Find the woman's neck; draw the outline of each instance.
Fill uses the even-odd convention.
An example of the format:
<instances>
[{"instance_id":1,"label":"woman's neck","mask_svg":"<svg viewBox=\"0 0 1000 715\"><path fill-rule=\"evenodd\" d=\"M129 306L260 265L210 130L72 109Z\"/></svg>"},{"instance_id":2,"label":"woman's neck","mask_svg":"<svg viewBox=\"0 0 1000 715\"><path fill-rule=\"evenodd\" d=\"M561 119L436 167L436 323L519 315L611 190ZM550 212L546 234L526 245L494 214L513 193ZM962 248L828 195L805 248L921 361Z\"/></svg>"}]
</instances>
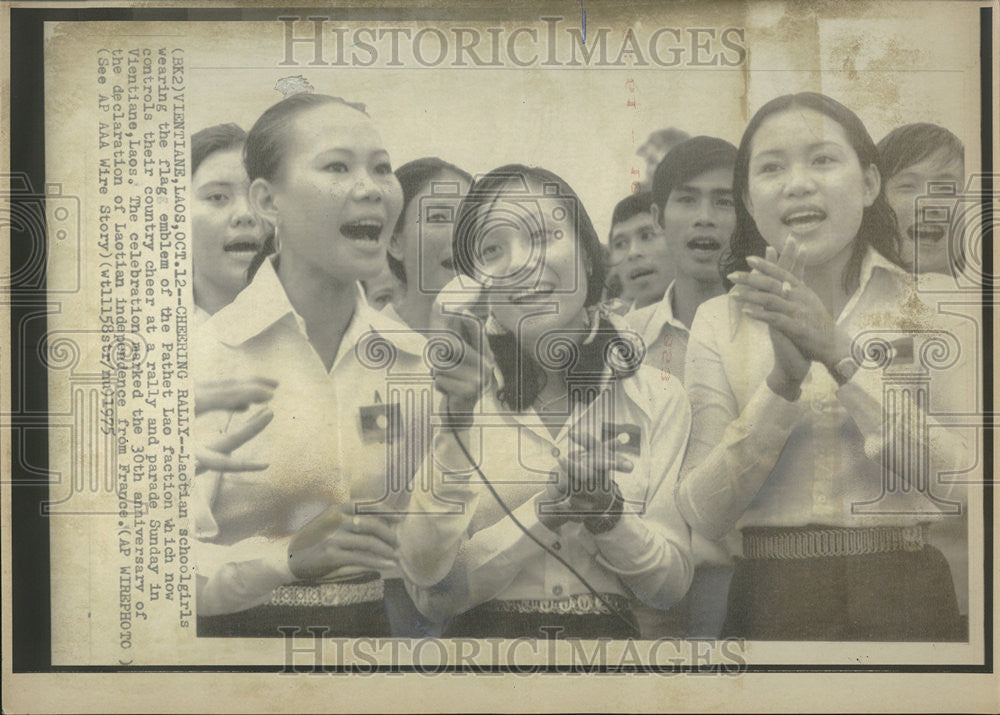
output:
<instances>
[{"instance_id":1,"label":"woman's neck","mask_svg":"<svg viewBox=\"0 0 1000 715\"><path fill-rule=\"evenodd\" d=\"M850 298L850 294L844 287L844 273L852 255L854 244L853 242L832 258L820 264L806 267L804 273L804 281L809 287L820 299L832 317L837 319Z\"/></svg>"},{"instance_id":2,"label":"woman's neck","mask_svg":"<svg viewBox=\"0 0 1000 715\"><path fill-rule=\"evenodd\" d=\"M305 322L308 338L327 370L331 369L342 339L353 316L357 298L355 282L342 283L315 267L295 259L294 254L282 255L278 268L278 276L293 307Z\"/></svg>"},{"instance_id":3,"label":"woman's neck","mask_svg":"<svg viewBox=\"0 0 1000 715\"><path fill-rule=\"evenodd\" d=\"M231 302L235 297L236 293L216 285L206 280L199 280L197 274L194 279L193 291L195 304L209 314L213 315Z\"/></svg>"},{"instance_id":4,"label":"woman's neck","mask_svg":"<svg viewBox=\"0 0 1000 715\"><path fill-rule=\"evenodd\" d=\"M703 302L723 294L725 290L721 280L710 282L700 281L688 275L683 275L676 278L671 298L674 317L690 329L695 314L698 308Z\"/></svg>"},{"instance_id":5,"label":"woman's neck","mask_svg":"<svg viewBox=\"0 0 1000 715\"><path fill-rule=\"evenodd\" d=\"M403 299L393 305L398 314L410 328L416 331L424 331L429 329L433 306L436 295L421 290L411 282L407 284L407 290Z\"/></svg>"}]
</instances>

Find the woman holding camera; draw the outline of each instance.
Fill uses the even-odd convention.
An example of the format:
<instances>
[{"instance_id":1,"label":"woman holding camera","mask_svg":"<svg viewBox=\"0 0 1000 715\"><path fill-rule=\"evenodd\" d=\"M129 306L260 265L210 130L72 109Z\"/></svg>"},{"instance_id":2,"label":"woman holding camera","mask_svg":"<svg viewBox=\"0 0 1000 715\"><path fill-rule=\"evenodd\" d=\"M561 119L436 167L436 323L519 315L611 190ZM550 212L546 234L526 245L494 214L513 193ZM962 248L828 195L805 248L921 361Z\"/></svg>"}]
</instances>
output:
<instances>
[{"instance_id":1,"label":"woman holding camera","mask_svg":"<svg viewBox=\"0 0 1000 715\"><path fill-rule=\"evenodd\" d=\"M454 238L455 262L477 298L469 303L466 322L452 324L467 339L457 366L435 372L435 387L442 393L441 426L434 439L430 484L415 493L399 533L404 574L418 607L434 620L448 620L444 635L476 637L638 637L630 607L634 599L665 609L682 597L691 580L688 531L673 502L673 487L688 437L689 413L684 391L643 366L619 323L597 309L606 273L597 235L575 193L561 178L543 169L513 165L498 168L476 181L460 206ZM486 307L485 342L472 314Z\"/></svg>"}]
</instances>

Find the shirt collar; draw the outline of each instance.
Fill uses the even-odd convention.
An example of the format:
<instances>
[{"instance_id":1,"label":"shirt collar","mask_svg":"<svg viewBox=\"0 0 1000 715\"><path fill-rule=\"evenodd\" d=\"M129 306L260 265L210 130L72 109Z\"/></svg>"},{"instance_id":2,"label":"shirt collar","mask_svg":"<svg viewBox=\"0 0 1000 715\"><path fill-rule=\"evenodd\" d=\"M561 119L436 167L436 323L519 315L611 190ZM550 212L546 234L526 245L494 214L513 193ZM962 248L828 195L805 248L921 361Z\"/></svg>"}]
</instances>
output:
<instances>
[{"instance_id":1,"label":"shirt collar","mask_svg":"<svg viewBox=\"0 0 1000 715\"><path fill-rule=\"evenodd\" d=\"M647 346L652 345L659 337L664 326L669 325L687 333L688 329L673 313L672 301L675 292L676 282L672 281L668 286L662 299L656 304L651 317L644 330L642 337Z\"/></svg>"},{"instance_id":2,"label":"shirt collar","mask_svg":"<svg viewBox=\"0 0 1000 715\"><path fill-rule=\"evenodd\" d=\"M305 322L292 305L270 260L264 260L250 284L240 292L232 303L216 313L209 321L209 326L222 343L236 347L261 334L284 319L293 321L297 331L303 338L308 340ZM334 364L340 361L347 348L352 349L365 334L376 331L402 351L415 355L422 355L425 342L423 337L369 307L360 283L356 283L354 314L342 340L340 350Z\"/></svg>"}]
</instances>

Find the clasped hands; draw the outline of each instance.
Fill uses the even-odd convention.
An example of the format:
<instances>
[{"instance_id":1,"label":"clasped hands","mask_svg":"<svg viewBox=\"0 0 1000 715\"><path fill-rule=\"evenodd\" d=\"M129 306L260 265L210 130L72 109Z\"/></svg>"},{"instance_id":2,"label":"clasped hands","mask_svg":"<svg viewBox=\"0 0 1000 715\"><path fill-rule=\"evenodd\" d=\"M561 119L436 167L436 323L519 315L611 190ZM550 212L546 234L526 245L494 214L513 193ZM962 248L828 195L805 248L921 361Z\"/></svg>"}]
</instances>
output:
<instances>
[{"instance_id":1,"label":"clasped hands","mask_svg":"<svg viewBox=\"0 0 1000 715\"><path fill-rule=\"evenodd\" d=\"M556 530L568 521L582 522L585 518L601 516L610 509L615 499L616 485L611 472L631 473L634 469L632 461L615 453L613 444L580 430L570 429L568 433L575 446L568 454L557 457L559 469L554 471L546 489L535 497L536 508L540 521L551 530Z\"/></svg>"},{"instance_id":2,"label":"clasped hands","mask_svg":"<svg viewBox=\"0 0 1000 715\"><path fill-rule=\"evenodd\" d=\"M835 321L821 299L803 280L805 265L802 248L793 236L788 236L779 258L773 247L768 247L764 258L750 256L747 260L752 270L748 272L738 271L727 276L735 285L730 295L740 303L745 314L768 325L775 356L775 365L767 380L772 390L792 402L799 397L801 384L813 361L823 364L832 374L838 362L849 355L849 336Z\"/></svg>"}]
</instances>

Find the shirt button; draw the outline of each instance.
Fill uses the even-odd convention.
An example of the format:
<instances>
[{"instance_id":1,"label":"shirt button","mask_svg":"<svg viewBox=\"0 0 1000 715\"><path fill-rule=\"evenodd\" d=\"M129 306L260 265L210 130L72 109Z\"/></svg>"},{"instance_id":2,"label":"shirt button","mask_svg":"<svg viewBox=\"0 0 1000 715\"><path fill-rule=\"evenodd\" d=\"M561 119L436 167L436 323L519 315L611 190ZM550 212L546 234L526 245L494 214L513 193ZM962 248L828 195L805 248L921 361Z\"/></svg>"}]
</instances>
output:
<instances>
[{"instance_id":1,"label":"shirt button","mask_svg":"<svg viewBox=\"0 0 1000 715\"><path fill-rule=\"evenodd\" d=\"M553 447L552 452L551 451L552 456L557 458L559 457L561 453L558 447Z\"/></svg>"},{"instance_id":2,"label":"shirt button","mask_svg":"<svg viewBox=\"0 0 1000 715\"><path fill-rule=\"evenodd\" d=\"M557 551L561 549L561 544L558 540L552 544L552 549Z\"/></svg>"},{"instance_id":3,"label":"shirt button","mask_svg":"<svg viewBox=\"0 0 1000 715\"><path fill-rule=\"evenodd\" d=\"M825 503L827 498L823 495L818 495L816 500L820 503Z\"/></svg>"},{"instance_id":4,"label":"shirt button","mask_svg":"<svg viewBox=\"0 0 1000 715\"><path fill-rule=\"evenodd\" d=\"M557 585L557 586L553 587L553 594L557 596L561 595L563 591L562 587Z\"/></svg>"}]
</instances>

